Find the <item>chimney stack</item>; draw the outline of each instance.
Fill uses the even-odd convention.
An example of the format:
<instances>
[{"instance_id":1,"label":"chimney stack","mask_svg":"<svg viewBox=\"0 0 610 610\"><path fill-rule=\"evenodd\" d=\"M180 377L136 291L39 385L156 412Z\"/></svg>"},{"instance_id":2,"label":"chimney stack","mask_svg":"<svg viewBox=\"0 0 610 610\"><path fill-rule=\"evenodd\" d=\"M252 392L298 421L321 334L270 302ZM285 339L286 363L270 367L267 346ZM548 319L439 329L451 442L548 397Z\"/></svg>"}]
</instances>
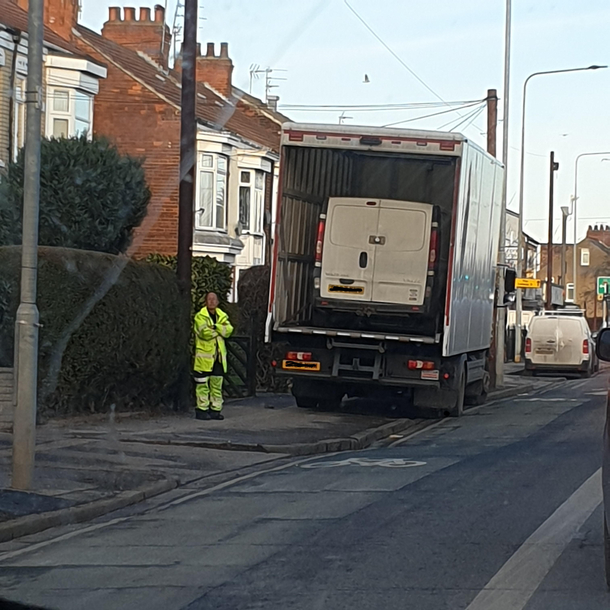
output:
<instances>
[{"instance_id":1,"label":"chimney stack","mask_svg":"<svg viewBox=\"0 0 610 610\"><path fill-rule=\"evenodd\" d=\"M139 7L139 19L136 18L136 9L132 7L123 8L125 18L121 19L121 10L118 6L109 8L109 17L102 29L102 36L132 50L142 52L164 67L168 67L168 62L171 39L169 27L165 23L165 9L158 4L154 8L154 20L151 19L151 9L147 7Z\"/></svg>"},{"instance_id":2,"label":"chimney stack","mask_svg":"<svg viewBox=\"0 0 610 610\"><path fill-rule=\"evenodd\" d=\"M586 237L589 239L597 241L603 244L608 247L610 247L610 226L602 224L597 224L593 226L589 225Z\"/></svg>"},{"instance_id":3,"label":"chimney stack","mask_svg":"<svg viewBox=\"0 0 610 610\"><path fill-rule=\"evenodd\" d=\"M228 98L232 97L232 79L233 65L228 53L228 43L224 42L220 44L220 55L216 56L214 43L207 43L205 56L199 54L197 58L196 75L197 82L205 83L225 97Z\"/></svg>"},{"instance_id":4,"label":"chimney stack","mask_svg":"<svg viewBox=\"0 0 610 610\"><path fill-rule=\"evenodd\" d=\"M48 27L65 40L71 40L73 36L72 30L78 23L79 5L78 0L44 0L44 25ZM29 4L28 0L13 0L23 11L29 11Z\"/></svg>"}]
</instances>

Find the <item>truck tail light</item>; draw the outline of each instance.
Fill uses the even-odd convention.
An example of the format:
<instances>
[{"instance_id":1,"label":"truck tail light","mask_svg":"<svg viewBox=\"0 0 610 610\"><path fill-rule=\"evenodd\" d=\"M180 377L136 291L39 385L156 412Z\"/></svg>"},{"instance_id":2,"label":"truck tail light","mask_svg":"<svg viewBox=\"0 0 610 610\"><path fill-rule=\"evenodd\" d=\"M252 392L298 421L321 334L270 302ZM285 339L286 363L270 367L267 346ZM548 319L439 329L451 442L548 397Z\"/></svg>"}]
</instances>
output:
<instances>
[{"instance_id":1,"label":"truck tail light","mask_svg":"<svg viewBox=\"0 0 610 610\"><path fill-rule=\"evenodd\" d=\"M325 215L323 218L321 215L319 222L317 232L315 251L315 262L317 266L320 266L322 261L322 255L324 238L325 228Z\"/></svg>"},{"instance_id":2,"label":"truck tail light","mask_svg":"<svg viewBox=\"0 0 610 610\"><path fill-rule=\"evenodd\" d=\"M582 352L584 355L588 355L589 353L589 344L587 339L583 340L582 351Z\"/></svg>"},{"instance_id":3,"label":"truck tail light","mask_svg":"<svg viewBox=\"0 0 610 610\"><path fill-rule=\"evenodd\" d=\"M527 353L531 353L532 351L532 343L531 338L526 338L525 347L525 352Z\"/></svg>"},{"instance_id":4,"label":"truck tail light","mask_svg":"<svg viewBox=\"0 0 610 610\"><path fill-rule=\"evenodd\" d=\"M301 352L291 351L286 353L286 360L299 361L312 361L312 353L306 352Z\"/></svg>"},{"instance_id":5,"label":"truck tail light","mask_svg":"<svg viewBox=\"0 0 610 610\"><path fill-rule=\"evenodd\" d=\"M430 270L435 268L438 256L438 228L433 225L430 237L429 260L428 265L428 269Z\"/></svg>"},{"instance_id":6,"label":"truck tail light","mask_svg":"<svg viewBox=\"0 0 610 610\"><path fill-rule=\"evenodd\" d=\"M410 360L408 362L408 370L432 370L436 369L434 361Z\"/></svg>"}]
</instances>

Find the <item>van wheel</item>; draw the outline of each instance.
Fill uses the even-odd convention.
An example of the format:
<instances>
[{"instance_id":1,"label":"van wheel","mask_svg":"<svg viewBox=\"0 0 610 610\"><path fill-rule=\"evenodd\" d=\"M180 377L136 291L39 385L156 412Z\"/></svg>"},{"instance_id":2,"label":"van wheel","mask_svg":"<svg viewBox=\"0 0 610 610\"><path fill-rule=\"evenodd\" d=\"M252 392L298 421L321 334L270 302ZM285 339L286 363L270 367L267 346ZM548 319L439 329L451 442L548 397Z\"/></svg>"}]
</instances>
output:
<instances>
[{"instance_id":1,"label":"van wheel","mask_svg":"<svg viewBox=\"0 0 610 610\"><path fill-rule=\"evenodd\" d=\"M608 532L608 523L606 520L606 515L604 515L604 555L606 571L606 584L610 589L610 532Z\"/></svg>"}]
</instances>

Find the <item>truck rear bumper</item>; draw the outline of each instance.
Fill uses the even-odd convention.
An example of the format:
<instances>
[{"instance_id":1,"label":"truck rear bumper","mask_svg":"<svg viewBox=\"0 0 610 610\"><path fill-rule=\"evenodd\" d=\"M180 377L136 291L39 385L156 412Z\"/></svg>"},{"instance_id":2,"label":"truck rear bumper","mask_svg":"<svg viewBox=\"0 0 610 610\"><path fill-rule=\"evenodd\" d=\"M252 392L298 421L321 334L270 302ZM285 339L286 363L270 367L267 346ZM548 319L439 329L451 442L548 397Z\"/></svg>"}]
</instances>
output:
<instances>
[{"instance_id":1,"label":"truck rear bumper","mask_svg":"<svg viewBox=\"0 0 610 610\"><path fill-rule=\"evenodd\" d=\"M437 388L441 387L439 381L433 381L417 379L385 378L381 377L375 380L368 378L361 378L345 376L338 377L323 373L306 373L277 369L275 373L279 376L303 380L334 382L338 384L353 384L362 385L374 383L384 386L399 388L420 387Z\"/></svg>"}]
</instances>

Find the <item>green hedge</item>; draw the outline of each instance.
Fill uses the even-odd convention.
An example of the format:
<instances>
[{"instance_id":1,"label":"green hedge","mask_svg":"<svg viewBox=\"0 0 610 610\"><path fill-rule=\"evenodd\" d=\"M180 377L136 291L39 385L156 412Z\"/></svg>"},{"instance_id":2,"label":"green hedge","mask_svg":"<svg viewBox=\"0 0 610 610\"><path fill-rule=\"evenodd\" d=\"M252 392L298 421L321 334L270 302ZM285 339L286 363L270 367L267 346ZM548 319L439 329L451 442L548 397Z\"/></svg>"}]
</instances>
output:
<instances>
[{"instance_id":1,"label":"green hedge","mask_svg":"<svg viewBox=\"0 0 610 610\"><path fill-rule=\"evenodd\" d=\"M188 354L188 328L184 323L187 306L181 299L175 274L161 266L96 252L58 248L40 247L39 254L38 300L41 324L39 350L39 411L44 414L69 414L84 411L105 411L112 403L123 409L150 407L172 404L176 397L177 381ZM0 367L12 364L14 321L19 298L19 273L21 249L17 246L0 248Z\"/></svg>"},{"instance_id":2,"label":"green hedge","mask_svg":"<svg viewBox=\"0 0 610 610\"><path fill-rule=\"evenodd\" d=\"M115 147L102 138L95 137L91 140L83 135L74 138L42 139L41 150L39 245L73 248L118 254L126 251L131 242L133 231L145 218L150 195L141 161L119 153ZM0 174L0 246L21 245L24 153L22 148L16 161Z\"/></svg>"}]
</instances>

